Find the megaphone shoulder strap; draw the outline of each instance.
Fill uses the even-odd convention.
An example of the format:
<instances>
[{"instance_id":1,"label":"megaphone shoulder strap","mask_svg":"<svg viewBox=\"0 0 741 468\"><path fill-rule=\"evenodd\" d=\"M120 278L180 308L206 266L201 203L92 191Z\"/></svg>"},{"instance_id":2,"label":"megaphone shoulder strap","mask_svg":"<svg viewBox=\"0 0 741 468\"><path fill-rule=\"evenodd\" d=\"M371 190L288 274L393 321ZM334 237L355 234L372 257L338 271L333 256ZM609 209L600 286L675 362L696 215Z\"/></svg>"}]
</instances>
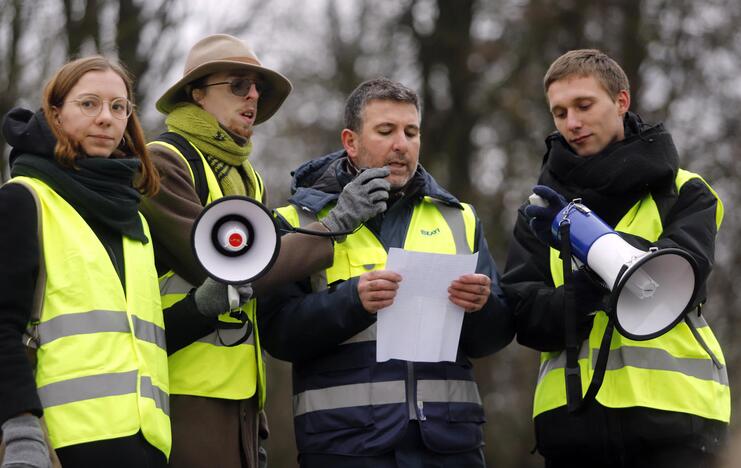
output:
<instances>
[{"instance_id":1,"label":"megaphone shoulder strap","mask_svg":"<svg viewBox=\"0 0 741 468\"><path fill-rule=\"evenodd\" d=\"M559 225L560 237L560 248L563 272L563 285L564 291L563 300L566 353L565 378L567 405L569 412L577 411L581 405L582 397L582 389L578 356L581 343L577 335L577 319L575 315L575 300L572 277L572 269L570 235L570 224L567 219Z\"/></svg>"},{"instance_id":2,"label":"megaphone shoulder strap","mask_svg":"<svg viewBox=\"0 0 741 468\"><path fill-rule=\"evenodd\" d=\"M582 397L582 388L579 363L578 363L580 348L582 344L577 334L577 319L575 311L575 297L573 289L570 232L570 225L567 221L559 225L560 235L560 247L563 269L564 304L566 353L565 380L567 403L567 410L571 413L579 412L595 398L602 384L606 370L613 330L612 314L607 314L610 318L602 338L592 378L584 395Z\"/></svg>"},{"instance_id":3,"label":"megaphone shoulder strap","mask_svg":"<svg viewBox=\"0 0 741 468\"><path fill-rule=\"evenodd\" d=\"M708 355L718 370L724 366L722 364L715 354L708 345L698 330L690 315L691 313L685 314L684 320L693 335L695 339ZM701 305L698 304L698 317L701 312Z\"/></svg>"},{"instance_id":4,"label":"megaphone shoulder strap","mask_svg":"<svg viewBox=\"0 0 741 468\"><path fill-rule=\"evenodd\" d=\"M606 370L610 349L610 345L614 328L614 325L610 317L603 335L594 368L594 372L588 388L577 411L584 407L595 398L602 384Z\"/></svg>"}]
</instances>

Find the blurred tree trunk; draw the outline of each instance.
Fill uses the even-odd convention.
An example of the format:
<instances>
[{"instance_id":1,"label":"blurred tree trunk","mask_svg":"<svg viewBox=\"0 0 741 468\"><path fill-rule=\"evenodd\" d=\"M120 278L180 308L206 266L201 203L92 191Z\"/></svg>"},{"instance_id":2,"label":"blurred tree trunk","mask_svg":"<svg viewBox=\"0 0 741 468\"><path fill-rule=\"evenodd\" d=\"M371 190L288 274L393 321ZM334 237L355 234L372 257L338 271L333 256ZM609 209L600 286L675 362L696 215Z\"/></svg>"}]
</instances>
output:
<instances>
[{"instance_id":1,"label":"blurred tree trunk","mask_svg":"<svg viewBox=\"0 0 741 468\"><path fill-rule=\"evenodd\" d=\"M139 79L150 68L150 62L147 55L140 55L138 52L142 31L145 25L141 15L141 6L137 5L133 0L119 0L119 15L117 32L116 37L116 48L118 52L119 60L123 63L134 79L134 93L138 102L141 95L145 94Z\"/></svg>"},{"instance_id":2,"label":"blurred tree trunk","mask_svg":"<svg viewBox=\"0 0 741 468\"><path fill-rule=\"evenodd\" d=\"M68 55L69 58L78 58L82 52L82 48L87 40L92 40L95 46L95 51L100 51L100 45L99 4L98 0L84 0L81 15L75 10L75 6L80 2L73 0L64 0L63 3L65 19L65 25Z\"/></svg>"},{"instance_id":3,"label":"blurred tree trunk","mask_svg":"<svg viewBox=\"0 0 741 468\"><path fill-rule=\"evenodd\" d=\"M443 185L462 200L469 200L475 196L475 188L470 182L469 172L472 166L473 152L471 133L480 116L480 111L471 102L471 97L477 87L481 75L472 73L468 62L474 45L470 34L473 17L475 0L458 0L454 2L441 0L436 3L438 12L433 31L427 35L414 29L415 37L419 44L418 59L423 81L421 95L423 113L422 126L422 152L421 162L433 172ZM411 11L417 2L412 2L406 15L412 26Z\"/></svg>"},{"instance_id":4,"label":"blurred tree trunk","mask_svg":"<svg viewBox=\"0 0 741 468\"><path fill-rule=\"evenodd\" d=\"M647 35L642 21L643 16L635 13L643 10L643 0L624 0L618 4L623 22L623 27L621 31L622 39L620 46L621 58L620 63L629 78L631 87L630 92L633 99L632 105L637 111L638 100L641 94L642 86L642 77L640 73L640 66L647 58Z\"/></svg>"},{"instance_id":5,"label":"blurred tree trunk","mask_svg":"<svg viewBox=\"0 0 741 468\"><path fill-rule=\"evenodd\" d=\"M21 71L21 65L19 55L20 41L23 29L25 15L22 6L22 0L9 0L9 4L3 8L0 23L5 23L6 19L10 19L9 30L6 36L9 39L0 62L5 73L0 76L0 86L4 91L0 93L0 119L15 105L18 97L18 83ZM9 170L5 156L7 145L3 137L0 137L0 184L9 178Z\"/></svg>"},{"instance_id":6,"label":"blurred tree trunk","mask_svg":"<svg viewBox=\"0 0 741 468\"><path fill-rule=\"evenodd\" d=\"M361 40L366 32L366 22L361 20L354 35L349 39L343 38L340 32L342 19L339 14L339 0L333 0L326 3L326 12L329 23L328 28L329 47L331 47L336 71L332 78L338 92L347 97L359 85L362 78L358 75L356 67L357 59L363 55ZM359 14L361 18L365 17L368 7L367 2L363 2L357 7L361 10Z\"/></svg>"}]
</instances>

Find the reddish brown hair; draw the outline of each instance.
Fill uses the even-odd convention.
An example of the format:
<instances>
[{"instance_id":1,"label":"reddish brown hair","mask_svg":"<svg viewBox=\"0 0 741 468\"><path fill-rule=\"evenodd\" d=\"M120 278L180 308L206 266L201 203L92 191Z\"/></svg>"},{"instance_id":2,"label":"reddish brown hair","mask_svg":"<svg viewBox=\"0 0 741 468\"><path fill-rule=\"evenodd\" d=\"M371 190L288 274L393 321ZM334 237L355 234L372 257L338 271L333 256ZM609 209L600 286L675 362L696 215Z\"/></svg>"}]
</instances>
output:
<instances>
[{"instance_id":1,"label":"reddish brown hair","mask_svg":"<svg viewBox=\"0 0 741 468\"><path fill-rule=\"evenodd\" d=\"M62 107L68 94L81 78L85 74L92 71L112 71L122 78L127 90L127 98L134 103L132 78L121 64L111 61L104 57L96 55L77 59L67 63L57 70L45 86L42 99L42 109L49 125L57 140L55 151L55 157L60 164L73 168L75 159L79 156L81 149L80 143L71 139L55 122L53 109ZM136 112L133 112L127 121L124 137L119 149L126 154L138 157L141 161L141 173L136 179L136 186L141 192L151 195L156 193L159 188L159 176L153 164L146 147L146 142L142 128Z\"/></svg>"}]
</instances>

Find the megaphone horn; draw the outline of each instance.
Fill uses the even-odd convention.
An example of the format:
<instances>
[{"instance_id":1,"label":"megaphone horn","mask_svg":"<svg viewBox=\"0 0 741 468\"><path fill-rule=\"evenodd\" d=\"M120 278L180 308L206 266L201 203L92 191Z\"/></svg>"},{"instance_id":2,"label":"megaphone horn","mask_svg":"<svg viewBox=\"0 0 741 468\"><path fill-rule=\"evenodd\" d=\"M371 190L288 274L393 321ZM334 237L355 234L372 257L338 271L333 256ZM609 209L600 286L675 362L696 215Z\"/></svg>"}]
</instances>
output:
<instances>
[{"instance_id":1,"label":"megaphone horn","mask_svg":"<svg viewBox=\"0 0 741 468\"><path fill-rule=\"evenodd\" d=\"M279 252L280 240L278 228L270 211L258 201L242 196L228 196L217 200L206 207L197 218L194 224L191 237L192 246L196 259L211 278L229 284L242 284L252 282L267 272L275 261Z\"/></svg>"},{"instance_id":2,"label":"megaphone horn","mask_svg":"<svg viewBox=\"0 0 741 468\"><path fill-rule=\"evenodd\" d=\"M551 232L555 239L560 239L559 227L562 222L570 222L570 242L574 256L597 274L611 290L609 310L613 315L615 326L622 335L633 340L648 340L664 334L681 321L694 302L698 291L696 261L685 251L678 248L668 248L660 249L653 247L647 251L637 249L628 243L587 207L577 202L571 202L555 216L551 226Z\"/></svg>"}]
</instances>

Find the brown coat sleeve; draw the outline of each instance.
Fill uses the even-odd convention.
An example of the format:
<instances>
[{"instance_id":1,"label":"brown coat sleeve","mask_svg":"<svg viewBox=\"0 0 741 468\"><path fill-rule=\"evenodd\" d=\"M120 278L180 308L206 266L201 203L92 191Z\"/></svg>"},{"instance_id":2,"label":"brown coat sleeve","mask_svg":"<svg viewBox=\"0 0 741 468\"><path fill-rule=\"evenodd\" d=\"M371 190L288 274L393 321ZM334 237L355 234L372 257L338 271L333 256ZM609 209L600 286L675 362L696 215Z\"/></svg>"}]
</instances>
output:
<instances>
[{"instance_id":1,"label":"brown coat sleeve","mask_svg":"<svg viewBox=\"0 0 741 468\"><path fill-rule=\"evenodd\" d=\"M203 208L194 187L187 163L178 155L159 145L152 145L150 149L153 161L161 177L160 191L153 197L143 197L140 210L147 219L154 243L157 266L160 274L171 269L192 284L199 285L207 276L195 259L191 246L191 232L193 223Z\"/></svg>"},{"instance_id":2,"label":"brown coat sleeve","mask_svg":"<svg viewBox=\"0 0 741 468\"><path fill-rule=\"evenodd\" d=\"M333 262L333 245L331 240L327 238L296 233L291 233L282 237L279 255L271 270L253 284L253 288L257 295L268 293L277 286L301 280L316 272L330 267ZM319 222L308 224L304 229L316 231L327 232L326 228Z\"/></svg>"},{"instance_id":3,"label":"brown coat sleeve","mask_svg":"<svg viewBox=\"0 0 741 468\"><path fill-rule=\"evenodd\" d=\"M203 208L194 187L189 169L182 158L165 148L154 144L150 149L153 161L161 177L160 191L153 197L143 197L140 209L147 219L154 242L157 265L159 274L171 269L192 284L199 285L207 276L194 257L191 246L191 232L193 223ZM257 294L263 293L280 284L296 281L307 277L317 271L328 268L333 262L333 242L328 238L293 233L282 236L280 251L275 263L270 271L253 285ZM307 229L322 231L327 231L320 223L312 223Z\"/></svg>"}]
</instances>

